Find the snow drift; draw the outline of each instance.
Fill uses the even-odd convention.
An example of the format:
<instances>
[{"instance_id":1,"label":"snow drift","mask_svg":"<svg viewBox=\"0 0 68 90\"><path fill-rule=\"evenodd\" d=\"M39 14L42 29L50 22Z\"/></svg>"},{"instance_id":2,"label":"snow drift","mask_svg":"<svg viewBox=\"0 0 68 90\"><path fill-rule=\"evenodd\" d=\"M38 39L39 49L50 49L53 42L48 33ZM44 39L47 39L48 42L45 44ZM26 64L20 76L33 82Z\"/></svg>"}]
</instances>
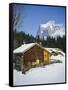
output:
<instances>
[{"instance_id":1,"label":"snow drift","mask_svg":"<svg viewBox=\"0 0 68 90\"><path fill-rule=\"evenodd\" d=\"M15 86L18 85L24 85L37 84L41 84L54 83L58 83L65 82L65 56L58 56L57 55L57 60L59 57L62 62L63 63L56 63L44 66L45 67L39 67L33 68L26 72L26 74L22 74L21 71L13 70L13 83ZM56 56L53 56L51 57L55 59L56 57Z\"/></svg>"}]
</instances>

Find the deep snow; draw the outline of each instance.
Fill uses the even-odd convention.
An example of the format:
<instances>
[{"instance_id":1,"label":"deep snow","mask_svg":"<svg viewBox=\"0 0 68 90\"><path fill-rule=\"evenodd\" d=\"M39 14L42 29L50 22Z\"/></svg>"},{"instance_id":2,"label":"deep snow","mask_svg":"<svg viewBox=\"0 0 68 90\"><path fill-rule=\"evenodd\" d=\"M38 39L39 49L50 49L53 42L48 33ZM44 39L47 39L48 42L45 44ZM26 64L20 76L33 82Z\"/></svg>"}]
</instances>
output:
<instances>
[{"instance_id":1,"label":"deep snow","mask_svg":"<svg viewBox=\"0 0 68 90\"><path fill-rule=\"evenodd\" d=\"M61 59L62 63L56 63L44 66L45 67L39 67L33 68L26 72L26 74L22 74L21 71L13 70L13 84L16 85L26 85L35 84L39 84L54 83L58 83L65 82L65 56L60 56L60 61ZM52 56L52 58L56 58L56 56ZM59 54L57 57L58 60L59 56Z\"/></svg>"}]
</instances>

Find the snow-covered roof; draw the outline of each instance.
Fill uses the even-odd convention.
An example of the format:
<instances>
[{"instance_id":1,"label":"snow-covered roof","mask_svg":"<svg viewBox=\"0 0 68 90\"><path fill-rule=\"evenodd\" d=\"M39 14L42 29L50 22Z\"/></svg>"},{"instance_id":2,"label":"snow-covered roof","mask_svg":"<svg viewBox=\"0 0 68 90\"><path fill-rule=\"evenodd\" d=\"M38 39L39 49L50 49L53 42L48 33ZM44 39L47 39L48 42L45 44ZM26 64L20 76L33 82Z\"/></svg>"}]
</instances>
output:
<instances>
[{"instance_id":1,"label":"snow-covered roof","mask_svg":"<svg viewBox=\"0 0 68 90\"><path fill-rule=\"evenodd\" d=\"M13 51L13 53L24 53L25 52L35 45L37 43L30 43L28 44L23 44L18 48Z\"/></svg>"},{"instance_id":2,"label":"snow-covered roof","mask_svg":"<svg viewBox=\"0 0 68 90\"><path fill-rule=\"evenodd\" d=\"M44 48L47 50L52 53L52 52L56 52L60 50L57 48Z\"/></svg>"},{"instance_id":3,"label":"snow-covered roof","mask_svg":"<svg viewBox=\"0 0 68 90\"><path fill-rule=\"evenodd\" d=\"M65 56L58 55L56 56L52 55L50 59L52 60L50 61L54 61L61 60L62 61L64 57Z\"/></svg>"},{"instance_id":4,"label":"snow-covered roof","mask_svg":"<svg viewBox=\"0 0 68 90\"><path fill-rule=\"evenodd\" d=\"M47 50L51 53L53 52L58 53L59 52L63 54L64 56L65 54L61 49L57 48L44 48Z\"/></svg>"},{"instance_id":5,"label":"snow-covered roof","mask_svg":"<svg viewBox=\"0 0 68 90\"><path fill-rule=\"evenodd\" d=\"M48 50L37 43L30 43L28 44L22 44L21 46L14 50L13 51L14 54L19 53L23 53L30 49L31 48L35 45L39 46L40 47L50 53L52 53L48 51L50 50Z\"/></svg>"}]
</instances>

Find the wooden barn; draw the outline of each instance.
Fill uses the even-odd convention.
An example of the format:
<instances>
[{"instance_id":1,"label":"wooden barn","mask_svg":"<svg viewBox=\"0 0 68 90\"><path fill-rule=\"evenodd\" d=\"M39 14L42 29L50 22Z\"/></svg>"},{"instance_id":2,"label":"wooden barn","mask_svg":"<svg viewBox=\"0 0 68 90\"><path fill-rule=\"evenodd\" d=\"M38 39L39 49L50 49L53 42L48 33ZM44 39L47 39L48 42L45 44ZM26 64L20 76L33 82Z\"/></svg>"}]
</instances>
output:
<instances>
[{"instance_id":1,"label":"wooden barn","mask_svg":"<svg viewBox=\"0 0 68 90\"><path fill-rule=\"evenodd\" d=\"M28 70L29 68L43 65L49 64L50 60L51 53L49 51L45 49L40 45L36 43L29 43L31 44L26 44L22 45L18 48L13 51L14 59L15 65L19 66L22 71L25 69Z\"/></svg>"}]
</instances>

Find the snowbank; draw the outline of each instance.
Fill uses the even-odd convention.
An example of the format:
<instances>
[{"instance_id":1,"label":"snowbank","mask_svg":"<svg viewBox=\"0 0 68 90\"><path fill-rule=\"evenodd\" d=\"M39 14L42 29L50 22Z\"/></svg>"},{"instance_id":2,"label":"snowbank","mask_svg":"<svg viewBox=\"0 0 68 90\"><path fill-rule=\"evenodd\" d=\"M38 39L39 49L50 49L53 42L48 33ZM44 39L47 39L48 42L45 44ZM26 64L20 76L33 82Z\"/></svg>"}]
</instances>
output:
<instances>
[{"instance_id":1,"label":"snowbank","mask_svg":"<svg viewBox=\"0 0 68 90\"><path fill-rule=\"evenodd\" d=\"M53 83L58 83L65 82L65 57L61 57L60 59L64 62L60 63L58 63L47 65L43 67L41 67L33 68L26 72L26 74L23 74L19 71L14 70L13 73L14 78L13 76L14 82L13 80L14 85L25 85L36 84L40 84ZM52 58L56 59L54 58L60 58L58 57L60 56L56 57L55 56Z\"/></svg>"},{"instance_id":2,"label":"snowbank","mask_svg":"<svg viewBox=\"0 0 68 90\"><path fill-rule=\"evenodd\" d=\"M51 57L51 61L55 61L59 60L63 62L65 61L65 56L59 55L56 56L52 55Z\"/></svg>"}]
</instances>

